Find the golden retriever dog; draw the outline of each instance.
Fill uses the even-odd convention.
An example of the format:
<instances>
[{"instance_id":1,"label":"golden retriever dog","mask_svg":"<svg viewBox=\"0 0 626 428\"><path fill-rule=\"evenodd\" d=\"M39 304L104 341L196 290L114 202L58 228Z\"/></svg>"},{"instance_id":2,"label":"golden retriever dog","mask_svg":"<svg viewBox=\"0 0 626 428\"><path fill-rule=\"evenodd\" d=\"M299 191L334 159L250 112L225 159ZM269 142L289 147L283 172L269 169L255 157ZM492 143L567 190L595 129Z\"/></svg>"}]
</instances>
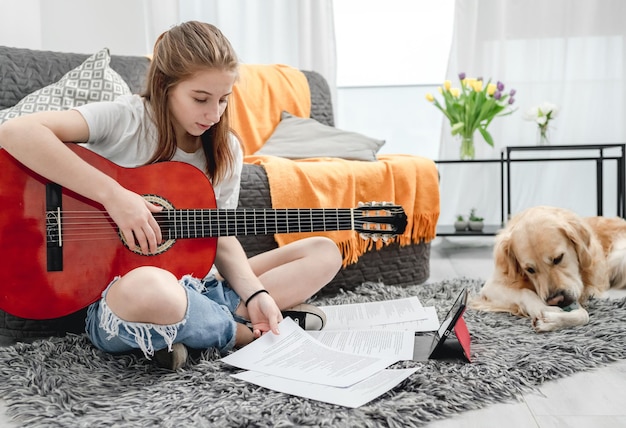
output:
<instances>
[{"instance_id":1,"label":"golden retriever dog","mask_svg":"<svg viewBox=\"0 0 626 428\"><path fill-rule=\"evenodd\" d=\"M481 289L480 295L470 301L470 307L481 310L506 312L531 318L534 329L538 332L553 331L568 327L586 324L590 320L585 305L590 296L600 296L611 287L622 288L626 287L626 220L621 218L593 217L582 218L573 212L565 209L546 206L528 208L512 218L508 224L497 234L494 249L494 273Z\"/></svg>"}]
</instances>

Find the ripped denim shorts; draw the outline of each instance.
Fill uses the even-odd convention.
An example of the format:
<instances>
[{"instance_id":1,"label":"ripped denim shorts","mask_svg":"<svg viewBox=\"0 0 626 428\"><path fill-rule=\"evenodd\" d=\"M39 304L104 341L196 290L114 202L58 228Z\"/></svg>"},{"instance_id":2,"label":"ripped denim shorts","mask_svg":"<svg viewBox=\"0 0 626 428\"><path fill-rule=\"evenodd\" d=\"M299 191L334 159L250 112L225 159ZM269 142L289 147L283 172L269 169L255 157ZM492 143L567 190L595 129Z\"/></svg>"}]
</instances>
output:
<instances>
[{"instance_id":1,"label":"ripped denim shorts","mask_svg":"<svg viewBox=\"0 0 626 428\"><path fill-rule=\"evenodd\" d=\"M186 289L188 305L184 318L176 324L166 325L124 321L112 312L105 300L108 290L119 277L114 279L103 292L101 299L89 306L86 321L86 334L97 348L110 353L124 353L139 349L149 358L154 355L155 350L171 347L173 343L181 342L191 348L200 349L217 348L221 353L233 348L235 341L236 322L244 321L233 314L240 301L239 296L223 281L217 280L212 274L201 280L188 275L178 281Z\"/></svg>"}]
</instances>

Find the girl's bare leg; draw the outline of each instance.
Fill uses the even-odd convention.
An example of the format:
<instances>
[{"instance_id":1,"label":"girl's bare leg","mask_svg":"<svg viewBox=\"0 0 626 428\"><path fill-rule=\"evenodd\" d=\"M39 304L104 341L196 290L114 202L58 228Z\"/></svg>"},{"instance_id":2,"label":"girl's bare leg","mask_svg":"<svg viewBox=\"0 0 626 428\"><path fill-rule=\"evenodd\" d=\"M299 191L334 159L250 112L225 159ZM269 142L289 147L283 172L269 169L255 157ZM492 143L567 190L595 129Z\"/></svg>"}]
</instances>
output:
<instances>
[{"instance_id":1,"label":"girl's bare leg","mask_svg":"<svg viewBox=\"0 0 626 428\"><path fill-rule=\"evenodd\" d=\"M274 299L280 309L287 309L304 302L311 297L332 280L342 266L342 256L336 244L330 239L323 237L313 237L297 241L282 247L265 252L249 259L251 267ZM248 314L244 306L240 305L236 312L245 318Z\"/></svg>"}]
</instances>

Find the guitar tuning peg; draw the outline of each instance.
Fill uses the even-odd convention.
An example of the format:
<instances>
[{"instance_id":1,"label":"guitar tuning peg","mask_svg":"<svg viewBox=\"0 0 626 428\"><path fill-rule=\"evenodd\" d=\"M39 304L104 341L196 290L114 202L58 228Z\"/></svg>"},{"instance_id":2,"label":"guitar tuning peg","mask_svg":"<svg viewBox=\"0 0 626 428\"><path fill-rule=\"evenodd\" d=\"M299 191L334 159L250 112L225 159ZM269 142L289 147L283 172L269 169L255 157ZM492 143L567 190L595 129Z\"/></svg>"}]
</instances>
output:
<instances>
[{"instance_id":1,"label":"guitar tuning peg","mask_svg":"<svg viewBox=\"0 0 626 428\"><path fill-rule=\"evenodd\" d=\"M359 237L365 240L370 239L375 242L379 240L381 240L385 243L386 243L397 236L397 234L390 234L392 235L384 234L386 235L375 233L367 233L360 232Z\"/></svg>"}]
</instances>

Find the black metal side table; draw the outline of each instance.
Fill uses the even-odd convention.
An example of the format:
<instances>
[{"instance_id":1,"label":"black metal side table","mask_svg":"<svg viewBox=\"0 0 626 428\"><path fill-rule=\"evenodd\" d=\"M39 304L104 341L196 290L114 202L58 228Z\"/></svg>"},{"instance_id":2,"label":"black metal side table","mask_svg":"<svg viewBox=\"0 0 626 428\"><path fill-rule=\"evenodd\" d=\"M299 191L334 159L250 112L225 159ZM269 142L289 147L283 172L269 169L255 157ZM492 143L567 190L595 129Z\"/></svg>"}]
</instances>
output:
<instances>
[{"instance_id":1,"label":"black metal side table","mask_svg":"<svg viewBox=\"0 0 626 428\"><path fill-rule=\"evenodd\" d=\"M499 159L483 159L461 160L435 160L435 164L470 164L493 163L500 163L500 200L501 204L500 215L501 224L498 225L486 224L482 231L470 231L472 230L456 231L453 225L438 225L436 233L439 237L448 236L495 236L504 224L505 217L504 216L504 158L502 157Z\"/></svg>"},{"instance_id":2,"label":"black metal side table","mask_svg":"<svg viewBox=\"0 0 626 428\"><path fill-rule=\"evenodd\" d=\"M501 153L501 160L506 166L506 209L507 221L511 215L511 163L523 162L594 161L596 165L596 192L597 216L603 215L603 199L604 195L603 182L603 169L605 161L615 161L617 165L617 189L616 193L617 203L617 216L624 218L626 213L625 185L626 169L626 144L594 144L588 145L520 146L506 146ZM523 157L523 153L538 152L548 152L551 151L566 151L583 152L581 156L549 157ZM521 157L516 157L514 153L519 153Z\"/></svg>"}]
</instances>

